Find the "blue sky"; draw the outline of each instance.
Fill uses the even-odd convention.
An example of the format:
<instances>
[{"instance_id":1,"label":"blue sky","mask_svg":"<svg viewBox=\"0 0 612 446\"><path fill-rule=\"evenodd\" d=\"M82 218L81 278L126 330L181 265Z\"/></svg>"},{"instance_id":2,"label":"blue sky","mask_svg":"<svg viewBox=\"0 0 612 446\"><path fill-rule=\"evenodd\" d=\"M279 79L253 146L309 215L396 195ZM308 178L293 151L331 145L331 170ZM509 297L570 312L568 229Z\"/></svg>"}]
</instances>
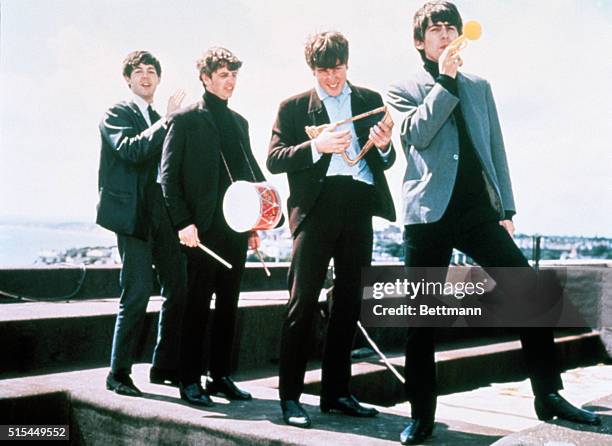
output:
<instances>
[{"instance_id":1,"label":"blue sky","mask_svg":"<svg viewBox=\"0 0 612 446\"><path fill-rule=\"evenodd\" d=\"M98 123L106 108L130 94L121 76L121 60L132 49L148 49L159 57L164 70L155 105L163 112L168 95L180 86L187 91L186 104L197 100L203 91L196 75L195 60L208 46L223 45L235 51L245 62L231 106L250 120L252 147L263 167L271 128L280 100L311 87L314 80L303 59L303 42L310 32L331 29L342 31L350 40L349 80L383 92L389 84L413 71L420 61L411 41L411 19L421 2L409 0L369 1L160 1L137 1L1 0L0 11L0 216L61 220L93 220L97 195L97 169L99 154ZM457 1L464 19L478 19L483 25L483 37L466 48L464 70L486 77L492 84L504 131L518 211L515 221L520 232L549 234L612 235L611 137L612 129L612 60L608 46L612 40L612 2L567 0L529 1L481 1ZM404 162L402 155L387 176L398 206ZM286 198L287 188L284 175L268 176Z\"/></svg>"}]
</instances>

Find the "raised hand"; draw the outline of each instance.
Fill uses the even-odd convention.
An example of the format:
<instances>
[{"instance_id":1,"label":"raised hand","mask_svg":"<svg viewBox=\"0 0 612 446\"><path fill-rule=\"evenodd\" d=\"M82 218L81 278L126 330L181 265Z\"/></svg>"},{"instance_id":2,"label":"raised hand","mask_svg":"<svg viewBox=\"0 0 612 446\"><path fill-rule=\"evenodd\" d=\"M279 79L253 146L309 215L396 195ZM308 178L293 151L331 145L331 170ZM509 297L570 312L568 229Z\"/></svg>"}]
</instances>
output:
<instances>
[{"instance_id":1,"label":"raised hand","mask_svg":"<svg viewBox=\"0 0 612 446\"><path fill-rule=\"evenodd\" d=\"M168 100L167 106L167 110L166 115L169 115L180 108L182 102L186 95L185 91L179 88Z\"/></svg>"},{"instance_id":2,"label":"raised hand","mask_svg":"<svg viewBox=\"0 0 612 446\"><path fill-rule=\"evenodd\" d=\"M455 78L459 67L463 66L463 62L459 54L460 48L453 45L448 45L441 55L438 62L439 66L439 70L440 74L446 75Z\"/></svg>"}]
</instances>

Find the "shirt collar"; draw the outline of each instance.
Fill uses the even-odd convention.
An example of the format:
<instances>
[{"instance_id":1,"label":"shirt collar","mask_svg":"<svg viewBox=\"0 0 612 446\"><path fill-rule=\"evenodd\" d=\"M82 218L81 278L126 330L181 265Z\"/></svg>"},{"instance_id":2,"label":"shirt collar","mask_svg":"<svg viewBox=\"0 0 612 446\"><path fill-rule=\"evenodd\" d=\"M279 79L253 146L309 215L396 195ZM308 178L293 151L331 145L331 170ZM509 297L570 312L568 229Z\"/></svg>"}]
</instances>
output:
<instances>
[{"instance_id":1,"label":"shirt collar","mask_svg":"<svg viewBox=\"0 0 612 446\"><path fill-rule=\"evenodd\" d=\"M133 95L133 96L132 100L138 107L141 112L146 118L148 121L148 109L149 105L154 109L153 103L150 104L142 98L141 97L137 95Z\"/></svg>"},{"instance_id":2,"label":"shirt collar","mask_svg":"<svg viewBox=\"0 0 612 446\"><path fill-rule=\"evenodd\" d=\"M322 102L328 98L335 98L339 99L347 95L351 94L351 91L347 81L346 80L342 91L339 95L335 97L328 94L323 87L321 87L318 81L315 81L315 90L319 98Z\"/></svg>"}]
</instances>

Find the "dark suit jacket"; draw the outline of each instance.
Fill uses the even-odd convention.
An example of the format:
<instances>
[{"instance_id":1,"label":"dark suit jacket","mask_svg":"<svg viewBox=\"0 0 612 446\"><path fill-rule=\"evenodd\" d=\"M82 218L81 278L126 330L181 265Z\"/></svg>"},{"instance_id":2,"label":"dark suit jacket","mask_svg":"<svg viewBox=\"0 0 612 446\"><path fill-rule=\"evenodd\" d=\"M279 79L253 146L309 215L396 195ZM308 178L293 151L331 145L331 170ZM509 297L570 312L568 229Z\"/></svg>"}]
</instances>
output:
<instances>
[{"instance_id":1,"label":"dark suit jacket","mask_svg":"<svg viewBox=\"0 0 612 446\"><path fill-rule=\"evenodd\" d=\"M175 229L181 229L191 224L195 224L199 232L203 233L210 227L218 201L223 199L218 192L220 169L225 169L221 160L221 146L220 135L211 113L203 100L181 110L172 116L169 123L168 134L164 143L161 167L161 178L163 194ZM247 120L231 109L230 111L237 125L241 147L247 158L255 176L251 181L257 182L266 181L252 153L250 145Z\"/></svg>"},{"instance_id":2,"label":"dark suit jacket","mask_svg":"<svg viewBox=\"0 0 612 446\"><path fill-rule=\"evenodd\" d=\"M136 104L132 101L120 103L109 109L99 126L101 137L101 152L98 176L99 198L96 223L118 234L134 236L145 240L148 235L149 223L146 215L147 201L149 199L148 188L154 185L166 131L161 122L149 127Z\"/></svg>"},{"instance_id":3,"label":"dark suit jacket","mask_svg":"<svg viewBox=\"0 0 612 446\"><path fill-rule=\"evenodd\" d=\"M304 129L307 125L318 125L329 123L329 118L325 109L315 90L312 89L288 99L281 103L273 129L267 161L267 166L271 173L287 173L290 190L290 196L287 203L291 233L295 235L301 223L309 213L321 191L331 158L331 154L325 154L314 164L309 139ZM394 222L396 216L394 206L384 173L395 161L395 151L392 146L387 164L383 161L378 150L373 149L368 152L365 159L373 174L377 196L377 200L373 215L380 216ZM353 116L384 105L380 94L368 89L354 86L349 84L351 89L351 104ZM353 122L361 147L368 141L370 128L382 118L379 114Z\"/></svg>"}]
</instances>

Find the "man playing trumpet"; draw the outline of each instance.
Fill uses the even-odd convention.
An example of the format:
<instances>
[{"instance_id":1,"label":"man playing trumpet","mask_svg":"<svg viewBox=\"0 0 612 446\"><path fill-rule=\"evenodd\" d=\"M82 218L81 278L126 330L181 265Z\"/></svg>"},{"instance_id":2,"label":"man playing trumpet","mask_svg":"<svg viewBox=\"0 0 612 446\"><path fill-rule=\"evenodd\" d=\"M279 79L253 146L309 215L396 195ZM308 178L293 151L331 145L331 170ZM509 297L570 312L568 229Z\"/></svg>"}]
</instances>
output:
<instances>
[{"instance_id":1,"label":"man playing trumpet","mask_svg":"<svg viewBox=\"0 0 612 446\"><path fill-rule=\"evenodd\" d=\"M348 58L348 40L339 32L323 32L310 37L305 48L306 61L315 78L314 88L285 100L280 106L272 134L266 166L273 173L287 173L290 190L288 202L289 222L293 240L292 260L288 280L290 295L287 315L282 331L279 378L279 389L284 421L291 426L310 427L310 418L298 401L303 389L312 319L331 257L334 261L336 275L333 299L322 366L322 386L320 407L323 412L338 411L352 416L371 417L377 414L376 409L363 407L350 393L349 386L351 371L350 353L360 310L360 268L370 266L372 247L372 216L376 215L394 221L395 211L384 173L395 161L395 152L390 142L392 126L379 121L381 114L324 129L313 140L307 135L305 127L339 122L382 106L381 96L376 92L350 84L347 80ZM353 160L369 139L379 149L371 150L358 162L351 166L342 156L346 151Z\"/></svg>"},{"instance_id":2,"label":"man playing trumpet","mask_svg":"<svg viewBox=\"0 0 612 446\"><path fill-rule=\"evenodd\" d=\"M504 277L494 273L496 267L519 267L533 275L525 258L512 239L515 208L504 144L495 104L489 82L476 76L457 72L462 63L460 52L462 45L456 40L462 32L462 20L455 5L445 1L426 3L414 16L414 43L424 62L423 68L413 77L390 88L388 102L408 163L403 185L405 237L405 265L413 270L428 267L443 269L448 266L453 248L459 249L471 257L488 271L503 291L510 289L516 277ZM598 424L601 420L593 413L573 407L557 393L563 387L556 360L552 328L524 328L519 330L526 365L535 397L535 408L538 418L545 420L557 417L584 424ZM412 420L400 437L402 444L419 444L432 434L436 406L437 388L434 354L434 328L411 328L407 339L405 372L407 396L411 404Z\"/></svg>"}]
</instances>

